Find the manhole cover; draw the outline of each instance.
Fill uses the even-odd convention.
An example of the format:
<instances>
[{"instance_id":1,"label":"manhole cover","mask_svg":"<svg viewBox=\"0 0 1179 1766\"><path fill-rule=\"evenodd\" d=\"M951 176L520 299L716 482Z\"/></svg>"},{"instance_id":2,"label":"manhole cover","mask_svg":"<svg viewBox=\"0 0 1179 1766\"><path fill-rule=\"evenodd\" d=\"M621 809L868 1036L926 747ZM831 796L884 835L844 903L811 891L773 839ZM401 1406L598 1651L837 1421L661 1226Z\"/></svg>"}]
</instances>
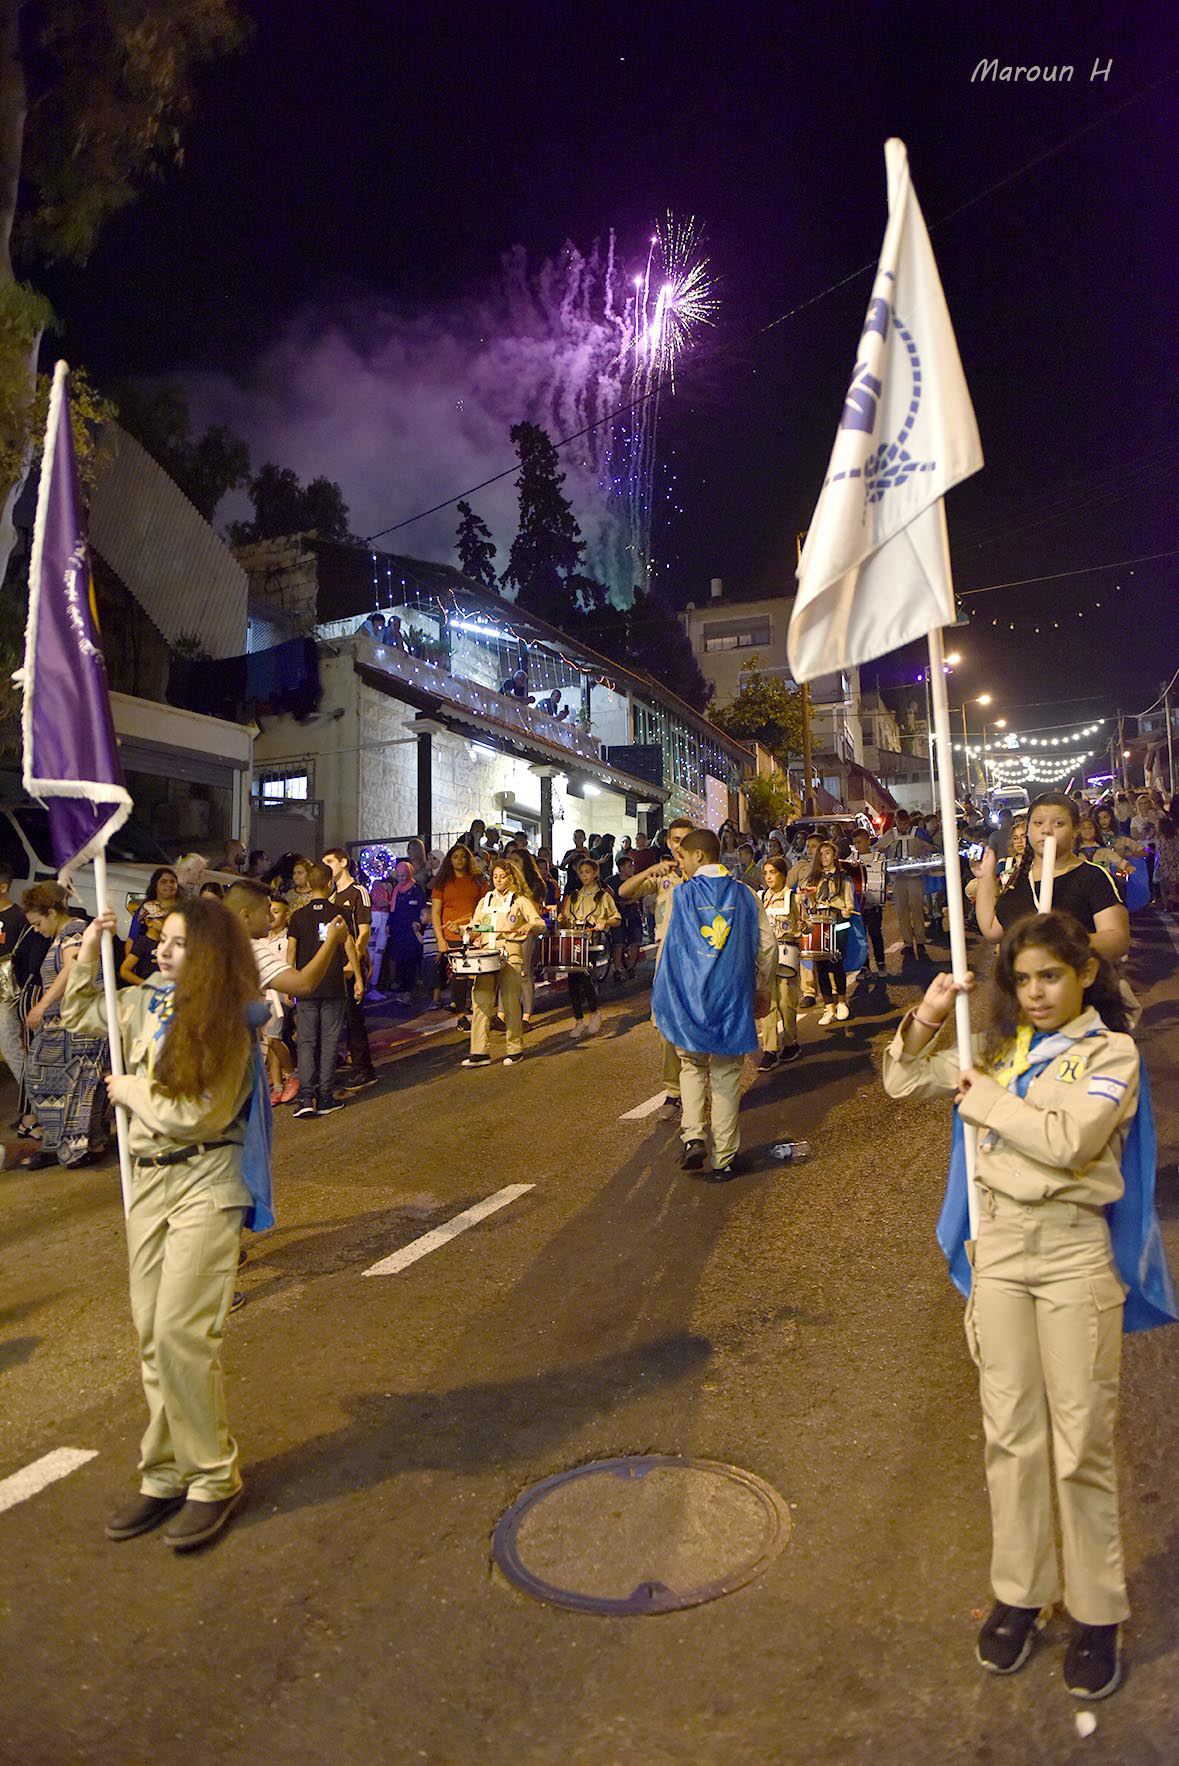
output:
<instances>
[{"instance_id":1,"label":"manhole cover","mask_svg":"<svg viewBox=\"0 0 1179 1766\"><path fill-rule=\"evenodd\" d=\"M756 1577L787 1546L791 1525L788 1507L770 1486L749 1472L720 1463L657 1454L599 1460L548 1478L525 1492L502 1517L493 1534L494 1557L509 1580L534 1597L577 1611L618 1615L655 1614L704 1603L734 1591Z\"/></svg>"}]
</instances>

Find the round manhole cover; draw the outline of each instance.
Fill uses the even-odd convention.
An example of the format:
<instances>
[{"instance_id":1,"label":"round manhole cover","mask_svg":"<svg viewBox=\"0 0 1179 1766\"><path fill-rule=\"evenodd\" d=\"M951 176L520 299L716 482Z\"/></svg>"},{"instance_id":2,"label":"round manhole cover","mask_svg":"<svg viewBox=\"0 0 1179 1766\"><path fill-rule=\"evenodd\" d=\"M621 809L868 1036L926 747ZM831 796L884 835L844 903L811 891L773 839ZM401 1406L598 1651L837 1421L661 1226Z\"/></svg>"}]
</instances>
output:
<instances>
[{"instance_id":1,"label":"round manhole cover","mask_svg":"<svg viewBox=\"0 0 1179 1766\"><path fill-rule=\"evenodd\" d=\"M721 1463L658 1454L598 1460L551 1477L528 1489L500 1519L493 1537L494 1558L511 1582L537 1598L578 1611L617 1615L653 1614L701 1604L736 1590L756 1577L787 1546L791 1525L788 1508L773 1488L749 1472Z\"/></svg>"}]
</instances>

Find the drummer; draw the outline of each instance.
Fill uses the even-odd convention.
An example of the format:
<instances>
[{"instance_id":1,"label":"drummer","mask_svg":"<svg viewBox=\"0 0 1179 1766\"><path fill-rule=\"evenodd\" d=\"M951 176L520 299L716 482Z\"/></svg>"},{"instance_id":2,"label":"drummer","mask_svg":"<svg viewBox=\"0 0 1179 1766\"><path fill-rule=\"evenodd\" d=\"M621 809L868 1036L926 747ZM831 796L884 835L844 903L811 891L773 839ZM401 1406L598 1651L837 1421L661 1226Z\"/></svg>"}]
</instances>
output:
<instances>
[{"instance_id":1,"label":"drummer","mask_svg":"<svg viewBox=\"0 0 1179 1766\"><path fill-rule=\"evenodd\" d=\"M790 862L780 854L763 860L764 887L759 894L778 944L778 963L776 973L769 989L770 1011L757 1024L761 1051L760 1069L764 1071L795 1061L801 1053L797 1033L798 985L800 961L799 941L801 926L796 892L787 885Z\"/></svg>"},{"instance_id":2,"label":"drummer","mask_svg":"<svg viewBox=\"0 0 1179 1766\"><path fill-rule=\"evenodd\" d=\"M810 874L802 889L804 917L809 920L849 921L855 906L853 879L841 862L835 841L825 840L819 846ZM821 1026L829 1025L833 1019L846 1020L850 1014L846 998L847 986L841 940L837 931L833 955L825 961L815 957L814 967L824 1005L818 1021Z\"/></svg>"},{"instance_id":3,"label":"drummer","mask_svg":"<svg viewBox=\"0 0 1179 1766\"><path fill-rule=\"evenodd\" d=\"M517 862L500 857L491 862L491 890L479 900L471 917L468 941L473 948L498 950L503 961L497 971L480 974L474 981L470 1050L463 1067L484 1067L492 1061L487 1051L488 1031L498 984L506 1031L506 1052L502 1064L513 1067L523 1059L524 1038L522 1008L525 945L530 936L544 930L544 921L528 893L523 875Z\"/></svg>"},{"instance_id":4,"label":"drummer","mask_svg":"<svg viewBox=\"0 0 1179 1766\"><path fill-rule=\"evenodd\" d=\"M621 925L621 913L612 893L601 883L597 861L586 858L579 862L576 869L578 887L574 893L566 897L559 914L559 924L570 929L589 932L593 936L609 938L612 929ZM601 1020L596 984L590 971L571 968L568 972L569 996L574 1018L572 1039L576 1041L584 1035L596 1035L601 1028Z\"/></svg>"}]
</instances>

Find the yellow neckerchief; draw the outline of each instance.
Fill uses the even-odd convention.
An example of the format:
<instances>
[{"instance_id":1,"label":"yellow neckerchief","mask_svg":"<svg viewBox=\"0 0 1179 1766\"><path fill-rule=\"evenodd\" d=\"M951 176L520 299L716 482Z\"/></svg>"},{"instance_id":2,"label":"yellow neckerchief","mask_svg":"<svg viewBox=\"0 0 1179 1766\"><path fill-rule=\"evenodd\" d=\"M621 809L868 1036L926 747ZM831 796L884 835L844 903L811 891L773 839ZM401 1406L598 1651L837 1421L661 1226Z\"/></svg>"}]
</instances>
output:
<instances>
[{"instance_id":1,"label":"yellow neckerchief","mask_svg":"<svg viewBox=\"0 0 1179 1766\"><path fill-rule=\"evenodd\" d=\"M1034 1033L1031 1024L1020 1024L1013 1040L992 1065L992 1078L1007 1090L1031 1066L1030 1051L1031 1040Z\"/></svg>"}]
</instances>

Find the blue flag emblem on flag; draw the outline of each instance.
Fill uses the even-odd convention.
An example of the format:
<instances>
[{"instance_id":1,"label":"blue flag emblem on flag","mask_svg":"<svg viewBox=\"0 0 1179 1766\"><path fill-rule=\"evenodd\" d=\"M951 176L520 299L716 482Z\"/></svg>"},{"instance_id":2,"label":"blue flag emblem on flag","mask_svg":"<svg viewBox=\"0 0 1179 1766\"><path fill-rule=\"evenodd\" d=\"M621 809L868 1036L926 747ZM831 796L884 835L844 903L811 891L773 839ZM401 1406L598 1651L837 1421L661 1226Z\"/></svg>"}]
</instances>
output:
<instances>
[{"instance_id":1,"label":"blue flag emblem on flag","mask_svg":"<svg viewBox=\"0 0 1179 1766\"><path fill-rule=\"evenodd\" d=\"M753 1007L758 939L758 905L751 889L731 876L698 875L677 887L651 998L656 1025L669 1043L692 1052L734 1056L754 1052L758 1046Z\"/></svg>"}]
</instances>

